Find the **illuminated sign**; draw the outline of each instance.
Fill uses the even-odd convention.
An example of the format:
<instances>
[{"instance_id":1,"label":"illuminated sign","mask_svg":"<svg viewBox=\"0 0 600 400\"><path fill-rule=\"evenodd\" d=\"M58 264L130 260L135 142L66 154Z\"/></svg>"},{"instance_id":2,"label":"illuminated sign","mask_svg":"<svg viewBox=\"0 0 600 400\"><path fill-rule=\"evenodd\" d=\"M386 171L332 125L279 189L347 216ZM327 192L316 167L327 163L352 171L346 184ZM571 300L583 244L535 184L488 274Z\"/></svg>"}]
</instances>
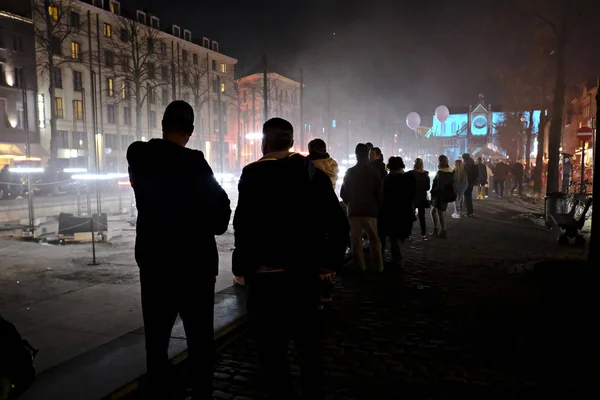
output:
<instances>
[{"instance_id":1,"label":"illuminated sign","mask_svg":"<svg viewBox=\"0 0 600 400\"><path fill-rule=\"evenodd\" d=\"M44 94L39 93L37 101L38 105L38 114L39 126L40 128L44 128L46 127L45 120L45 105Z\"/></svg>"}]
</instances>

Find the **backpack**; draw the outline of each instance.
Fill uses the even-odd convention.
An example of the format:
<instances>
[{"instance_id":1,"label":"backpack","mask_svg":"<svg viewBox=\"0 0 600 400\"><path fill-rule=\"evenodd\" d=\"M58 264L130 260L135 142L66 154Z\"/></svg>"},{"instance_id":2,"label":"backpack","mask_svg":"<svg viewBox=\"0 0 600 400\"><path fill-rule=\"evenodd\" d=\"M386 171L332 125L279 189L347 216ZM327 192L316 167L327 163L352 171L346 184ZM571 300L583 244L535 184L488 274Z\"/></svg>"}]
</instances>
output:
<instances>
[{"instance_id":1,"label":"backpack","mask_svg":"<svg viewBox=\"0 0 600 400\"><path fill-rule=\"evenodd\" d=\"M0 316L0 377L7 378L10 384L8 399L15 399L26 390L30 387L35 379L35 372L34 361L38 351L30 345L28 341L23 339L14 325Z\"/></svg>"}]
</instances>

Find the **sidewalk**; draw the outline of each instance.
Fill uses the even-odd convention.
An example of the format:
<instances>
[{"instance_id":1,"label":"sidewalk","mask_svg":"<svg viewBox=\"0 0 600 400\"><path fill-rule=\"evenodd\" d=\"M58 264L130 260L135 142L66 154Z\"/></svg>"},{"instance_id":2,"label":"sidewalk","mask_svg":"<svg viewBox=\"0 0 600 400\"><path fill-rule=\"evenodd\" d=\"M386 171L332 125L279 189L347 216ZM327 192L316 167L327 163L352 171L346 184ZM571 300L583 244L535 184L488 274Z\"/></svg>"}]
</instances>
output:
<instances>
[{"instance_id":1,"label":"sidewalk","mask_svg":"<svg viewBox=\"0 0 600 400\"><path fill-rule=\"evenodd\" d=\"M115 236L110 243L97 243L97 259L100 265L90 266L92 259L91 244L54 246L8 239L0 239L0 314L16 325L22 335L40 350L36 362L38 373L122 336L143 326L141 314L139 275L133 254L135 231L125 222L110 222ZM231 250L233 246L233 234L229 232L217 239L220 259L220 273L217 279L216 292L232 285L231 262Z\"/></svg>"},{"instance_id":2,"label":"sidewalk","mask_svg":"<svg viewBox=\"0 0 600 400\"><path fill-rule=\"evenodd\" d=\"M378 275L372 274L362 277L352 272L344 272L335 282L334 301L326 311L325 360L327 391L330 399L348 400L357 399L475 399L598 398L598 347L592 329L596 316L593 299L597 294L597 274L593 276L564 260L558 275L540 271L510 274L515 264L544 259L582 259L584 249L559 247L552 234L518 215L524 212L522 205L489 199L476 203L476 219L449 220L448 239L413 240L408 246L404 271L389 269ZM244 333L220 351L215 377L214 398L242 400L264 399L256 350L249 333ZM181 385L181 399L185 398L186 382Z\"/></svg>"}]
</instances>

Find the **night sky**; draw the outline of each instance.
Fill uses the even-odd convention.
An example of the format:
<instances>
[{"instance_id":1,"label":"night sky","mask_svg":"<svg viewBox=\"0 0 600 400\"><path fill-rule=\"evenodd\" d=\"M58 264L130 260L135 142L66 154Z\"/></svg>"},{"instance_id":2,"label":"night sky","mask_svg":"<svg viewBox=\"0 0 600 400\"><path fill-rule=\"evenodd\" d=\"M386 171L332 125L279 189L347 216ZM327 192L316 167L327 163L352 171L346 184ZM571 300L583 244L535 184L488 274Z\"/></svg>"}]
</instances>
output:
<instances>
[{"instance_id":1,"label":"night sky","mask_svg":"<svg viewBox=\"0 0 600 400\"><path fill-rule=\"evenodd\" d=\"M304 67L306 88L314 96L322 95L325 82L330 79L334 95L339 101L359 98L363 101L386 104L403 113L412 110L431 115L438 104L467 105L476 101L480 92L485 93L487 102L502 103L504 94L497 67L518 68L528 56L527 36L535 23L533 19L522 15L524 4L539 1L546 3L557 0L368 0L307 0L294 2L277 0L208 2L177 0L139 0L139 7L154 11L165 24L176 23L191 30L195 37L207 36L220 42L221 52L239 59L238 72L248 71L258 66L263 53L268 54L270 65L277 71L297 79L299 69ZM586 63L574 62L575 57L570 58L570 84L600 72L598 46L589 43L598 31L598 23L588 29L578 31L570 49L572 55L586 54ZM580 2L597 7L600 2L592 0L572 0L573 4Z\"/></svg>"}]
</instances>

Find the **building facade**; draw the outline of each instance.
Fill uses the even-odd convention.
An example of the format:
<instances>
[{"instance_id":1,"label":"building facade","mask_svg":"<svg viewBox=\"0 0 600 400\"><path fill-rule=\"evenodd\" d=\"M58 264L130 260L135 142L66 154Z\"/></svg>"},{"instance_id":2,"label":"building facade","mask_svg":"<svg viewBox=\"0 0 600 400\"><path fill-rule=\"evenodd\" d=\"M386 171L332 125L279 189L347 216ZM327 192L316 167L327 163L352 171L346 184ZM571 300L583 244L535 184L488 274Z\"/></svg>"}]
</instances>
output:
<instances>
[{"instance_id":1,"label":"building facade","mask_svg":"<svg viewBox=\"0 0 600 400\"><path fill-rule=\"evenodd\" d=\"M33 24L31 19L0 9L0 169L5 165L13 166L16 161L24 159L28 152L30 157L37 158L48 155L40 147L39 122L37 118L37 87ZM29 149L26 148L29 141Z\"/></svg>"},{"instance_id":2,"label":"building facade","mask_svg":"<svg viewBox=\"0 0 600 400\"><path fill-rule=\"evenodd\" d=\"M261 139L262 125L265 121L264 103L264 73L255 73L238 79L240 114L240 122L239 126L241 143L241 165L245 165L261 157ZM297 133L300 127L300 83L277 73L267 73L267 96L268 114L266 118L280 117L290 121ZM297 143L298 150L305 147L305 144ZM295 137L299 138L298 133Z\"/></svg>"},{"instance_id":3,"label":"building facade","mask_svg":"<svg viewBox=\"0 0 600 400\"><path fill-rule=\"evenodd\" d=\"M195 130L188 147L203 150L216 171L235 167L236 133L227 129L227 120L234 107L234 67L238 61L219 52L219 43L204 37L197 41L192 31L180 26L163 24L158 16L144 10L128 9L117 0L59 0L53 2L48 13L58 37L57 43L42 43L48 38L37 39L37 64L43 66L48 65L48 48L52 51L52 71L47 68L38 68L38 85L45 122L41 132L41 145L50 153L55 145L59 168L75 167L96 170L96 164L101 172L127 172L125 153L129 144L136 140L146 140L162 136L161 119L165 108L172 100L186 100L194 107L196 116ZM48 17L42 8L43 1L33 0L32 10L34 25L40 32L46 28ZM50 118L54 115L56 122L56 132L53 144ZM52 85L54 96L50 95Z\"/></svg>"},{"instance_id":4,"label":"building facade","mask_svg":"<svg viewBox=\"0 0 600 400\"><path fill-rule=\"evenodd\" d=\"M591 142L586 142L585 153L586 160L584 160L587 168L591 168L593 160L593 150L596 137L597 123L596 119L597 111L596 96L598 92L598 83L597 79L590 79L582 83L572 90L571 100L566 107L565 125L563 130L562 143L562 148L564 153L573 154L576 165L580 165L581 159L581 150L582 144L577 135L577 129L587 126L593 129L593 138ZM586 172L591 173L591 170Z\"/></svg>"}]
</instances>

